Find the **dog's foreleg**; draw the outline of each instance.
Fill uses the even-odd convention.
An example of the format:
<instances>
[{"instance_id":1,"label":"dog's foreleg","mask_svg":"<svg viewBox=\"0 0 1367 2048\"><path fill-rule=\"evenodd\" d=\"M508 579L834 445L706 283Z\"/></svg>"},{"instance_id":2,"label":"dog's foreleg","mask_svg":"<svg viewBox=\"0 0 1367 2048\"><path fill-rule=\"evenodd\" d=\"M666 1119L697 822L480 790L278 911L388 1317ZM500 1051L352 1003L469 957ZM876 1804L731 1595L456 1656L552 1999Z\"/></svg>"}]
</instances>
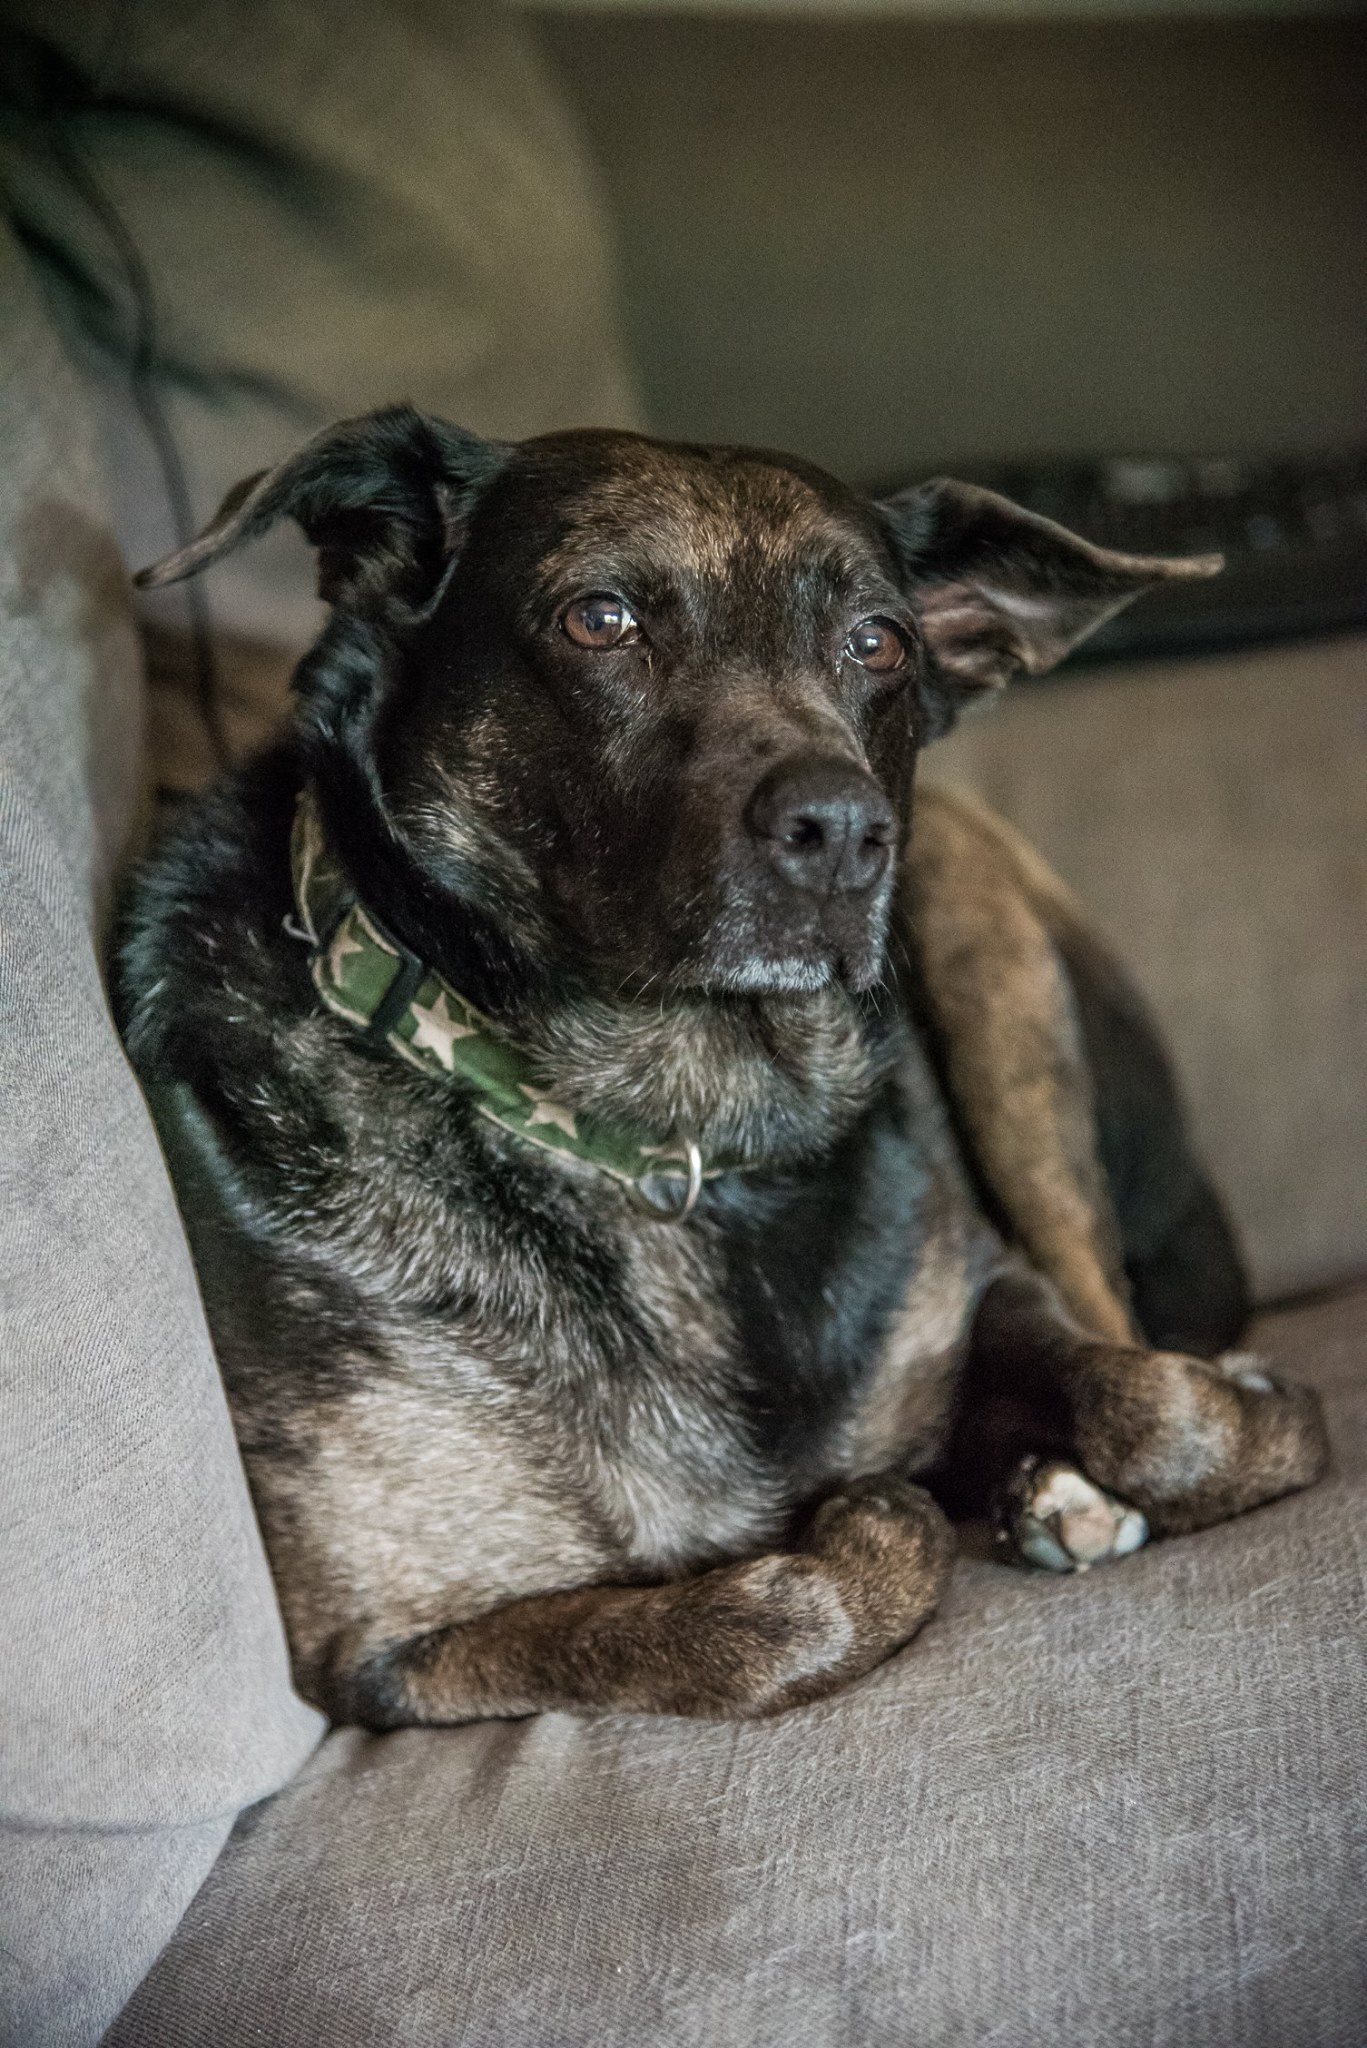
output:
<instances>
[{"instance_id":1,"label":"dog's foreleg","mask_svg":"<svg viewBox=\"0 0 1367 2048\"><path fill-rule=\"evenodd\" d=\"M325 1702L338 1717L376 1727L450 1723L552 1710L673 1714L717 1718L764 1716L825 1695L875 1666L914 1635L937 1607L954 1544L947 1520L927 1493L894 1476L856 1480L820 1506L795 1550L719 1567L683 1581L640 1587L599 1585L525 1598L473 1620L421 1634L336 1670Z\"/></svg>"},{"instance_id":2,"label":"dog's foreleg","mask_svg":"<svg viewBox=\"0 0 1367 2048\"><path fill-rule=\"evenodd\" d=\"M1275 1379L1244 1353L1213 1361L1097 1340L1077 1325L1046 1281L1025 1271L997 1278L984 1297L972 1332L972 1372L985 1398L1004 1397L1039 1415L1042 1437L1075 1458L1087 1479L1143 1513L1155 1534L1176 1534L1205 1526L1315 1482L1326 1470L1327 1448L1319 1401L1310 1389ZM1078 1508L1095 1537L1102 1509L1079 1499ZM1123 1511L1111 1555L1135 1546L1122 1531ZM1018 1478L1015 1491L1032 1513L1039 1503Z\"/></svg>"}]
</instances>

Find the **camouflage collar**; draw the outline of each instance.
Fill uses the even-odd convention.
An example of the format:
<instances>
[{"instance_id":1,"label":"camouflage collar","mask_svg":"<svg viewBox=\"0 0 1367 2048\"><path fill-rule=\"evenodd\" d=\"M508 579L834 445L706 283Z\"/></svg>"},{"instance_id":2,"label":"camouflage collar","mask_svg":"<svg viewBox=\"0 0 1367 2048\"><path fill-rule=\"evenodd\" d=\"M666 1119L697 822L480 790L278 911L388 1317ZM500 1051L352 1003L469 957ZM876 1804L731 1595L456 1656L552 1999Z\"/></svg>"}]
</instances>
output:
<instances>
[{"instance_id":1,"label":"camouflage collar","mask_svg":"<svg viewBox=\"0 0 1367 2048\"><path fill-rule=\"evenodd\" d=\"M627 1187L647 1213L663 1221L682 1221L695 1207L703 1182L727 1170L722 1164L704 1166L698 1145L688 1138L652 1145L626 1128L588 1122L536 1085L530 1058L441 976L396 941L358 899L325 837L314 796L305 789L298 799L291 843L293 882L301 936L311 945L311 975L323 1005L423 1072L469 1089L477 1112L526 1145L591 1166Z\"/></svg>"}]
</instances>

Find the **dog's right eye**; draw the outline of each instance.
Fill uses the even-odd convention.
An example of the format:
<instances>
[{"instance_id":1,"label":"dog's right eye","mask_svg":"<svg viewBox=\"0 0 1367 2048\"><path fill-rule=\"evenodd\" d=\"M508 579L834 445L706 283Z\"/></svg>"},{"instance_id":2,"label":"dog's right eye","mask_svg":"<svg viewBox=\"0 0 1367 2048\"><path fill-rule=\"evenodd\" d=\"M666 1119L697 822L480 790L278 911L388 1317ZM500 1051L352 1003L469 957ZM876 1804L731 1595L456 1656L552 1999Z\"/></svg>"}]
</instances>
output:
<instances>
[{"instance_id":1,"label":"dog's right eye","mask_svg":"<svg viewBox=\"0 0 1367 2048\"><path fill-rule=\"evenodd\" d=\"M639 628L633 615L623 600L614 595L603 593L580 598L568 606L561 617L561 627L568 638L580 647L598 651L616 648L639 637Z\"/></svg>"}]
</instances>

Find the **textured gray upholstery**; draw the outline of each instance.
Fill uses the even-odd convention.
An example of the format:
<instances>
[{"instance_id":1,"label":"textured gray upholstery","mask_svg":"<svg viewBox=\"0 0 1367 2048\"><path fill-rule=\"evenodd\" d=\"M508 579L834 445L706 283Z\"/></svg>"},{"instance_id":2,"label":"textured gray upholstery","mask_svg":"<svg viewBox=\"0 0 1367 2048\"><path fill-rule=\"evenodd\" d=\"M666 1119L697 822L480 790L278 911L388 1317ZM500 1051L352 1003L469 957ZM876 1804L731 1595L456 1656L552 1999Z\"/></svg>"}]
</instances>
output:
<instances>
[{"instance_id":1,"label":"textured gray upholstery","mask_svg":"<svg viewBox=\"0 0 1367 2048\"><path fill-rule=\"evenodd\" d=\"M1367 1292L1265 1322L1258 1341L1324 1389L1333 1419L1337 1474L1317 1491L1068 1581L984 1561L960 1563L943 1613L907 1651L844 1697L759 1725L552 1717L454 1730L332 1734L293 1786L244 1819L173 1943L112 2034L110 2048L188 2048L260 2040L278 2048L455 2048L1079 2048L1360 2048L1367 2028L1367 1949L1361 1935L1367 1860L1367 1645L1363 1631L1367 1529Z\"/></svg>"},{"instance_id":2,"label":"textured gray upholstery","mask_svg":"<svg viewBox=\"0 0 1367 2048\"><path fill-rule=\"evenodd\" d=\"M0 1216L0 2040L24 2048L94 2039L146 1970L210 1865L239 1808L284 1782L318 1739L318 1721L290 1692L283 1636L180 1226L153 1129L108 1017L93 942L97 906L132 822L139 764L141 682L123 572L107 523L90 411L53 338L14 245L0 238Z\"/></svg>"}]
</instances>

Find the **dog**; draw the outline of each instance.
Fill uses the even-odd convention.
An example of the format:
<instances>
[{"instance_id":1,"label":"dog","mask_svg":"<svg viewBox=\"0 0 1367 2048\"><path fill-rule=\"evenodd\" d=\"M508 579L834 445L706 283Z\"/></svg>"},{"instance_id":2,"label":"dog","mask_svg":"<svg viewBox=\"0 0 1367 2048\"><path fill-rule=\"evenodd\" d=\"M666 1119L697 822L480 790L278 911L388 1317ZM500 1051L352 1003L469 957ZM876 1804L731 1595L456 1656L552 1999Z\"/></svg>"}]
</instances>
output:
<instances>
[{"instance_id":1,"label":"dog","mask_svg":"<svg viewBox=\"0 0 1367 2048\"><path fill-rule=\"evenodd\" d=\"M330 623L297 669L292 735L192 806L133 885L118 955L117 1009L172 1166L303 1692L334 1718L382 1729L553 1710L759 1717L832 1693L903 1647L937 1608L955 1547L948 1515L996 1511L1019 1554L1067 1570L1220 1520L1316 1480L1327 1456L1315 1397L1231 1350L1248 1304L1225 1212L1190 1148L1169 1067L1141 1003L1059 882L1009 830L970 802L912 786L918 751L1016 673L1039 674L1145 587L1220 566L1109 553L984 490L940 480L875 503L799 459L592 431L498 445L400 406L339 425L233 492L208 530L141 580L184 578L290 515L315 546Z\"/></svg>"}]
</instances>

